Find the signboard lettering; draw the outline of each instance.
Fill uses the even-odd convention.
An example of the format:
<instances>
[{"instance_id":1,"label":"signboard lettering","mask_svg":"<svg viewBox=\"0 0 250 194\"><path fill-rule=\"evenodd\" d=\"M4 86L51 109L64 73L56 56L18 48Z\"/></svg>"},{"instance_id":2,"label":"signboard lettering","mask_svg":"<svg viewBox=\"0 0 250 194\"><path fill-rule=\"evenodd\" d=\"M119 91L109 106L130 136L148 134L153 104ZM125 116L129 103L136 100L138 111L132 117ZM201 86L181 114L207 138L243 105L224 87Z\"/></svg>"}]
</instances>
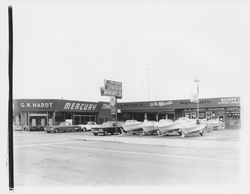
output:
<instances>
[{"instance_id":1,"label":"signboard lettering","mask_svg":"<svg viewBox=\"0 0 250 194\"><path fill-rule=\"evenodd\" d=\"M21 108L51 108L53 107L53 103L46 103L48 102L42 103L36 102L30 103L26 102L28 103L21 102L20 104Z\"/></svg>"},{"instance_id":2,"label":"signboard lettering","mask_svg":"<svg viewBox=\"0 0 250 194\"><path fill-rule=\"evenodd\" d=\"M101 108L102 109L110 109L110 104L103 104Z\"/></svg>"},{"instance_id":3,"label":"signboard lettering","mask_svg":"<svg viewBox=\"0 0 250 194\"><path fill-rule=\"evenodd\" d=\"M65 102L64 109L65 110L87 110L92 111L96 109L97 105L98 104L94 104L90 103L91 104L83 103L73 103L67 102L66 104Z\"/></svg>"},{"instance_id":4,"label":"signboard lettering","mask_svg":"<svg viewBox=\"0 0 250 194\"><path fill-rule=\"evenodd\" d=\"M116 114L116 101L115 97L111 97L110 104L110 106L111 114L114 115Z\"/></svg>"},{"instance_id":5,"label":"signboard lettering","mask_svg":"<svg viewBox=\"0 0 250 194\"><path fill-rule=\"evenodd\" d=\"M170 105L174 103L171 101L161 101L159 102L150 102L150 107L160 106L159 107Z\"/></svg>"},{"instance_id":6,"label":"signboard lettering","mask_svg":"<svg viewBox=\"0 0 250 194\"><path fill-rule=\"evenodd\" d=\"M233 97L229 98L221 98L221 101L217 103L220 104L236 104L240 103L239 100L240 99L236 97Z\"/></svg>"},{"instance_id":7,"label":"signboard lettering","mask_svg":"<svg viewBox=\"0 0 250 194\"><path fill-rule=\"evenodd\" d=\"M187 104L185 105L192 104L197 104L197 102L193 102L189 100L184 100L179 102L181 103L179 104ZM207 104L211 103L211 100L207 99L203 100L199 100L199 104Z\"/></svg>"}]
</instances>

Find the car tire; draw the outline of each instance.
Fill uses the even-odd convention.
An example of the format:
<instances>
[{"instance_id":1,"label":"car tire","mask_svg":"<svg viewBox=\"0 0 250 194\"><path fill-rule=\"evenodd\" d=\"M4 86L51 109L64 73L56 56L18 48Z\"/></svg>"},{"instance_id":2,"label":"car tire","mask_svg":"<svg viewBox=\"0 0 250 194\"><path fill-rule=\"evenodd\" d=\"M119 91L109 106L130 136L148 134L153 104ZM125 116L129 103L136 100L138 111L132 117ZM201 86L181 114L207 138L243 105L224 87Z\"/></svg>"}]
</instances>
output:
<instances>
[{"instance_id":1,"label":"car tire","mask_svg":"<svg viewBox=\"0 0 250 194\"><path fill-rule=\"evenodd\" d=\"M92 133L96 136L99 134L97 133Z\"/></svg>"}]
</instances>

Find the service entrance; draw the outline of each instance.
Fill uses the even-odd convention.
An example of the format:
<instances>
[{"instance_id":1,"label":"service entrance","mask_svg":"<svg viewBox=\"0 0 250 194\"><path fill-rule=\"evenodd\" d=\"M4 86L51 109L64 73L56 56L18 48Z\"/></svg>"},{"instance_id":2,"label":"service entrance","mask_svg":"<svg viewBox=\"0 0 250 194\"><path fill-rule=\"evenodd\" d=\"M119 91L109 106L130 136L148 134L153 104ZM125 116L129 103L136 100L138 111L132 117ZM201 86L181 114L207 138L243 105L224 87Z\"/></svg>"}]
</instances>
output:
<instances>
[{"instance_id":1,"label":"service entrance","mask_svg":"<svg viewBox=\"0 0 250 194\"><path fill-rule=\"evenodd\" d=\"M28 125L35 128L39 127L37 128L44 128L47 124L48 126L48 114L47 114L32 113L28 114L28 119L29 117L28 122L29 120Z\"/></svg>"}]
</instances>

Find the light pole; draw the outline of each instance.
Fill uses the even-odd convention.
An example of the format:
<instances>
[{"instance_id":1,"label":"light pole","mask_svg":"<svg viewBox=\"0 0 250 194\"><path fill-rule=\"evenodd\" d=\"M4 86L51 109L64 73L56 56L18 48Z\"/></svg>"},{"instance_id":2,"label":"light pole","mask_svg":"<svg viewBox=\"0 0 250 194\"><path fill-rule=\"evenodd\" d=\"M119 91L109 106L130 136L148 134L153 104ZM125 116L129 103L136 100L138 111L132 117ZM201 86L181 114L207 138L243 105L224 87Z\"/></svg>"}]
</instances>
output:
<instances>
[{"instance_id":1,"label":"light pole","mask_svg":"<svg viewBox=\"0 0 250 194\"><path fill-rule=\"evenodd\" d=\"M147 73L147 79L148 93L148 102L150 99L149 94L150 96L149 89L149 72L150 68L149 70L149 64L147 64L147 69L146 67Z\"/></svg>"},{"instance_id":2,"label":"light pole","mask_svg":"<svg viewBox=\"0 0 250 194\"><path fill-rule=\"evenodd\" d=\"M197 85L197 122L199 122L199 84L200 80L196 77L194 77L194 81Z\"/></svg>"}]
</instances>

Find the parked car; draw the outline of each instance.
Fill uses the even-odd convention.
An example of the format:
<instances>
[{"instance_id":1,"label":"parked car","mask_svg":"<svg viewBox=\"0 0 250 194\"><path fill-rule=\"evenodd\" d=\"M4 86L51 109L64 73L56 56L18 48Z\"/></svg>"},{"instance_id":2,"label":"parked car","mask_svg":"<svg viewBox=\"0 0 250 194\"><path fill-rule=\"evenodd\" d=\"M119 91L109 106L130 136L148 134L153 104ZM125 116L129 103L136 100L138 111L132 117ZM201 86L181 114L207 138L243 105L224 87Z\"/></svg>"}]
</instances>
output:
<instances>
[{"instance_id":1,"label":"parked car","mask_svg":"<svg viewBox=\"0 0 250 194\"><path fill-rule=\"evenodd\" d=\"M100 126L95 123L97 122L90 121L86 124L81 124L77 126L80 126L82 131L91 131L92 127L96 126L94 127Z\"/></svg>"},{"instance_id":2,"label":"parked car","mask_svg":"<svg viewBox=\"0 0 250 194\"><path fill-rule=\"evenodd\" d=\"M53 132L55 133L62 132L73 132L81 130L81 127L77 125L71 125L71 123L67 122L62 122L58 125L51 126L47 126L46 125L45 130L47 133Z\"/></svg>"},{"instance_id":3,"label":"parked car","mask_svg":"<svg viewBox=\"0 0 250 194\"><path fill-rule=\"evenodd\" d=\"M108 121L106 122L101 125L92 127L92 131L94 135L102 134L104 135L108 134L108 133L112 135L116 133L117 134L121 134L123 129L122 128L122 124L125 122L117 122L117 126L116 128L116 123L113 121Z\"/></svg>"},{"instance_id":4,"label":"parked car","mask_svg":"<svg viewBox=\"0 0 250 194\"><path fill-rule=\"evenodd\" d=\"M24 125L23 128L24 131L44 131L45 126L37 125L36 126Z\"/></svg>"},{"instance_id":5,"label":"parked car","mask_svg":"<svg viewBox=\"0 0 250 194\"><path fill-rule=\"evenodd\" d=\"M22 131L23 129L23 127L22 126L13 124L13 130L18 131Z\"/></svg>"}]
</instances>

